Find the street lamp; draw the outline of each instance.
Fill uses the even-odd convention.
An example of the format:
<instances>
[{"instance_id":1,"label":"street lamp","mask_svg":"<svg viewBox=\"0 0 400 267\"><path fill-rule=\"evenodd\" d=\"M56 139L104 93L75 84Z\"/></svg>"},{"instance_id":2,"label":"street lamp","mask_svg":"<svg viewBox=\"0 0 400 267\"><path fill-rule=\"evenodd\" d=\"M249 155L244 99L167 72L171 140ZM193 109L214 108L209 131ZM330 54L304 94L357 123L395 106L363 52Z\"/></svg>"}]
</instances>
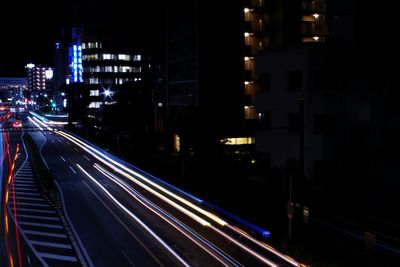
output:
<instances>
[{"instance_id":1,"label":"street lamp","mask_svg":"<svg viewBox=\"0 0 400 267\"><path fill-rule=\"evenodd\" d=\"M112 94L111 90L107 89L104 90L104 94L106 97L110 97Z\"/></svg>"}]
</instances>

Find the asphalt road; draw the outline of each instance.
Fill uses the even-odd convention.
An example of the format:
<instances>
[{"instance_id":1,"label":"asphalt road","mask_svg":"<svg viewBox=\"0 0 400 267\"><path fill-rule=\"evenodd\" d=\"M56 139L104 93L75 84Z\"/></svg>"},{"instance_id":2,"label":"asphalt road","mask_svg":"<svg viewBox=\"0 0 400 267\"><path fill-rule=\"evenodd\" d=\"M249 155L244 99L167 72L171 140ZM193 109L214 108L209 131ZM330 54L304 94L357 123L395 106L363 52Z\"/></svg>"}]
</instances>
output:
<instances>
[{"instance_id":1,"label":"asphalt road","mask_svg":"<svg viewBox=\"0 0 400 267\"><path fill-rule=\"evenodd\" d=\"M28 114L24 121L39 130L29 133L39 149L48 168L54 177L61 194L60 202L64 210L65 219L69 226L79 249L83 264L89 266L266 266L301 266L297 262L272 248L260 240L243 231L238 224L216 215L213 211L203 205L201 200L163 183L151 176L111 156L88 143L57 127Z\"/></svg>"}]
</instances>

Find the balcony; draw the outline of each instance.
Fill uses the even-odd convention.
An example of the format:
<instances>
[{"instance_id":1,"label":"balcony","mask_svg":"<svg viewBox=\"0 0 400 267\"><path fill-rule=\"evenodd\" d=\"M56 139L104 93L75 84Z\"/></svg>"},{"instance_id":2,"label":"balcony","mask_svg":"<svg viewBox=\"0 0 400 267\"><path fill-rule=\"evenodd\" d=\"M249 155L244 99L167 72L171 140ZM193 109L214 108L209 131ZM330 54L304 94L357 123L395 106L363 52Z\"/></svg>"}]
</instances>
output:
<instances>
[{"instance_id":1,"label":"balcony","mask_svg":"<svg viewBox=\"0 0 400 267\"><path fill-rule=\"evenodd\" d=\"M303 2L302 5L302 10L313 13L325 13L327 9L326 1L324 0L316 0L308 2Z\"/></svg>"},{"instance_id":2,"label":"balcony","mask_svg":"<svg viewBox=\"0 0 400 267\"><path fill-rule=\"evenodd\" d=\"M244 3L245 6L253 8L265 8L265 0L245 0Z\"/></svg>"},{"instance_id":3,"label":"balcony","mask_svg":"<svg viewBox=\"0 0 400 267\"><path fill-rule=\"evenodd\" d=\"M265 32L266 27L265 26L265 22L261 20L262 21L246 21L244 25L245 32Z\"/></svg>"}]
</instances>

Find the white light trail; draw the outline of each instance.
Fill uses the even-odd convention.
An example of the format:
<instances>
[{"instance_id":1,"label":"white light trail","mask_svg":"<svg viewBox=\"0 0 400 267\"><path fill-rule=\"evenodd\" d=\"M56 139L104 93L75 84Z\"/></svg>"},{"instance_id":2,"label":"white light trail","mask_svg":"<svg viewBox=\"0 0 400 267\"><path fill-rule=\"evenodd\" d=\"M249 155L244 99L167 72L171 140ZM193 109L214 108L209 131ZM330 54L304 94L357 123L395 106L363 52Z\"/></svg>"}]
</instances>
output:
<instances>
[{"instance_id":1,"label":"white light trail","mask_svg":"<svg viewBox=\"0 0 400 267\"><path fill-rule=\"evenodd\" d=\"M222 226L228 224L223 220L214 214L199 207L195 205L189 201L179 196L156 183L145 177L139 173L129 168L104 155L92 147L88 145L76 138L66 133L61 131L57 131L58 134L60 134L70 140L72 139L76 141L74 143L81 147L89 148L84 150L86 150L95 157L111 168L132 180L133 179L137 180L127 173L128 172L133 175L134 175L149 184L156 188L162 192L170 196L200 213L206 216L216 222ZM100 157L104 158L110 162L105 162ZM88 151L88 149L96 153L96 155ZM115 165L124 170L123 171L115 167Z\"/></svg>"},{"instance_id":2,"label":"white light trail","mask_svg":"<svg viewBox=\"0 0 400 267\"><path fill-rule=\"evenodd\" d=\"M40 126L34 121L33 121L31 117L28 117L29 120L37 127L39 127L37 128L41 131L43 131L43 128Z\"/></svg>"},{"instance_id":3,"label":"white light trail","mask_svg":"<svg viewBox=\"0 0 400 267\"><path fill-rule=\"evenodd\" d=\"M184 266L190 267L190 265L180 256L162 239L153 231L141 220L130 211L122 204L105 188L94 178L85 170L78 164L76 164L79 169L98 186L112 201L124 211L135 221L141 226L155 239Z\"/></svg>"},{"instance_id":4,"label":"white light trail","mask_svg":"<svg viewBox=\"0 0 400 267\"><path fill-rule=\"evenodd\" d=\"M229 257L225 255L217 248L213 244L201 237L195 232L187 226L171 215L153 203L131 187L123 181L97 164L94 164L94 167L105 176L111 180L118 185L141 204L165 221L190 240L216 259L225 266L232 266L224 262L219 256L223 257L226 261L230 262L233 266L240 266ZM196 237L190 235L185 231L187 231ZM200 238L200 241L196 240Z\"/></svg>"},{"instance_id":5,"label":"white light trail","mask_svg":"<svg viewBox=\"0 0 400 267\"><path fill-rule=\"evenodd\" d=\"M55 128L56 133L62 136L83 149L104 164L130 180L163 200L204 226L209 227L214 230L218 230L217 232L225 237L227 236L231 239L233 239L216 228L212 227L210 223L163 195L156 191L137 179L138 178L171 197L213 220L222 226L226 226L230 229L241 235L262 248L270 252L296 266L301 266L301 265L289 257L281 253L264 243L259 241L247 234L242 230L229 224L215 215L195 205L189 201L175 194L164 188L135 171L130 169L100 152L82 141L63 131L57 131ZM235 244L246 250L246 251L260 259L264 262L269 262L269 260L259 254L241 243L235 240ZM137 177L134 177L128 173L130 173Z\"/></svg>"}]
</instances>

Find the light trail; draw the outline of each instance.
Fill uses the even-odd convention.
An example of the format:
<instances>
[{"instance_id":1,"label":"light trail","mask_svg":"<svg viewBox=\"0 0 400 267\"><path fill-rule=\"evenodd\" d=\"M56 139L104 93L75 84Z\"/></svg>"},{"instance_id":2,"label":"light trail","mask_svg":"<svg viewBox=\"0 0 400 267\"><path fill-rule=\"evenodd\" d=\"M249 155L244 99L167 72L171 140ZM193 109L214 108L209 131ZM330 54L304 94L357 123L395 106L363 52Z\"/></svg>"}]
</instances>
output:
<instances>
[{"instance_id":1,"label":"light trail","mask_svg":"<svg viewBox=\"0 0 400 267\"><path fill-rule=\"evenodd\" d=\"M230 225L216 215L197 206L191 202L179 196L163 187L139 173L125 166L100 152L98 150L75 137L61 130L54 129L54 132L64 137L83 149L104 164L137 184L146 190L155 195L201 224L206 227L210 227L211 224L188 210L172 201L153 189L139 181L138 178L164 193L212 220L222 226L224 226L247 239L258 246L267 251L286 261L294 266L298 267L303 266L290 257L276 250L270 246L256 239L238 227ZM242 245L247 248L245 250L254 256L253 253L260 255L237 241L243 249ZM35 119L42 125L47 126L46 124L36 118ZM270 262L261 256L263 263L264 262ZM227 236L224 232L218 232L222 235ZM216 229L215 227L211 227L212 229ZM132 175L136 176L137 178L133 177Z\"/></svg>"},{"instance_id":2,"label":"light trail","mask_svg":"<svg viewBox=\"0 0 400 267\"><path fill-rule=\"evenodd\" d=\"M89 146L83 142L76 138L62 131L54 131L58 134L64 137L80 147L89 153L101 162L140 186L145 189L159 197L188 216L200 223L204 226L209 227L214 230L218 228L212 227L211 228L211 224L174 202L167 198L163 195L139 181L139 180L122 170L116 167L112 164L104 159L105 158L114 163L115 161L103 155L95 149ZM257 255L256 258L261 259L265 263L270 261L256 252L239 242L235 240L235 244L239 246L252 255ZM258 240L251 238L253 239L248 239L253 242L257 242L262 248L268 251L272 250L277 253L273 253L278 256L287 261L292 259L282 254L277 251L266 246ZM230 228L236 231L242 235L246 238L250 238L250 235L244 235L242 230L238 231L237 228ZM189 202L191 207L195 207L195 210L202 210L202 209ZM228 235L220 231L216 232L220 234L223 233L224 237ZM210 213L205 211L201 214L208 214ZM149 181L150 184L154 184L155 182ZM189 201L185 200L183 204L185 204ZM296 263L295 266L299 266L301 265ZM174 195L171 191L169 195ZM183 198L178 197L178 201ZM224 222L223 226L228 224ZM145 181L149 179L144 178ZM164 189L163 192L168 190ZM156 186L157 188L161 186ZM97 153L93 152L96 151ZM98 156L101 155L102 157Z\"/></svg>"},{"instance_id":3,"label":"light trail","mask_svg":"<svg viewBox=\"0 0 400 267\"><path fill-rule=\"evenodd\" d=\"M39 127L37 128L41 131L43 131L43 128L36 123L31 117L28 117L28 118L31 122L32 123L37 127Z\"/></svg>"},{"instance_id":4,"label":"light trail","mask_svg":"<svg viewBox=\"0 0 400 267\"><path fill-rule=\"evenodd\" d=\"M124 211L135 221L146 230L148 234L149 234L163 246L170 254L174 256L176 260L178 260L181 264L185 266L190 267L190 265L180 256L162 239L153 231L141 220L130 211L122 204L101 184L94 178L84 169L78 164L76 164L79 169L98 186L112 201Z\"/></svg>"},{"instance_id":5,"label":"light trail","mask_svg":"<svg viewBox=\"0 0 400 267\"><path fill-rule=\"evenodd\" d=\"M45 128L50 131L54 130L51 128L46 124L41 121L35 117L34 116L32 121L31 117L27 117L33 122L34 119L37 123L41 124L44 128ZM43 131L43 129L40 130ZM35 125L37 125L36 123Z\"/></svg>"},{"instance_id":6,"label":"light trail","mask_svg":"<svg viewBox=\"0 0 400 267\"><path fill-rule=\"evenodd\" d=\"M132 174L166 194L172 197L182 203L190 207L200 213L206 216L216 222L222 226L226 225L226 222L214 214L203 209L195 205L189 201L183 198L164 188L152 181L145 177L139 173L132 170L110 158L76 138L62 131L57 131L55 132L63 136L84 149L98 159L111 168L122 174L133 181L138 181L130 175L128 173ZM112 163L106 162L102 159L100 157L104 158ZM115 165L124 170L123 171L115 167ZM97 154L93 154L93 152ZM91 150L92 152L88 151Z\"/></svg>"},{"instance_id":7,"label":"light trail","mask_svg":"<svg viewBox=\"0 0 400 267\"><path fill-rule=\"evenodd\" d=\"M214 245L207 240L202 237L183 223L171 215L161 208L156 205L123 181L97 164L94 164L94 167L105 176L111 180L118 185L130 195L134 198L140 203L169 224L189 239L208 253L216 259L225 266L231 266L222 261L218 255L222 257L234 266L242 266L234 261ZM200 240L200 242L181 229L182 228L188 232L196 238ZM201 243L205 243L206 247Z\"/></svg>"}]
</instances>

